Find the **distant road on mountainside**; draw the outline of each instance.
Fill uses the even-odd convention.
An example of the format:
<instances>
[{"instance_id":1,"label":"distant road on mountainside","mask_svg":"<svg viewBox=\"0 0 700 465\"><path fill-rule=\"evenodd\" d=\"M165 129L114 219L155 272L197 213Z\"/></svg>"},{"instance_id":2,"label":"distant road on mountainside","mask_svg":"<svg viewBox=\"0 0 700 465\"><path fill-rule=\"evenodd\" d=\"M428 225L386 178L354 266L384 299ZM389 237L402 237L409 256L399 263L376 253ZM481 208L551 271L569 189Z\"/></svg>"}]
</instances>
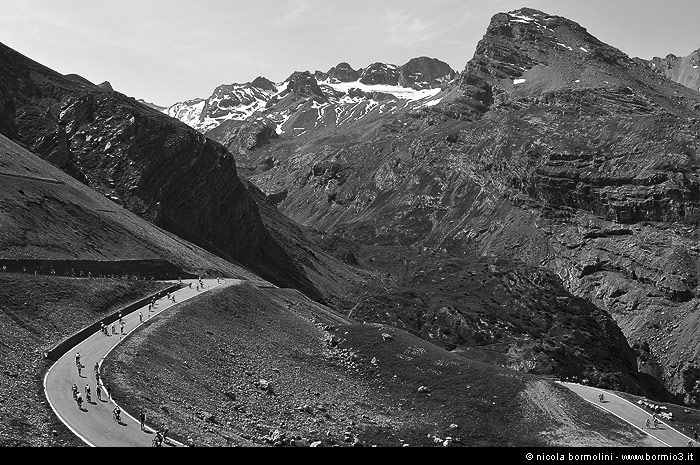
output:
<instances>
[{"instance_id":1,"label":"distant road on mountainside","mask_svg":"<svg viewBox=\"0 0 700 465\"><path fill-rule=\"evenodd\" d=\"M686 447L690 438L679 432L673 428L666 422L659 421L657 428L646 428L646 419L652 420L652 416L647 412L636 405L620 397L609 391L573 383L563 382L560 383L573 391L586 400L615 415L647 433L665 446L676 447ZM599 399L600 393L604 394L604 400L602 403ZM694 446L698 445L697 441L694 441Z\"/></svg>"}]
</instances>

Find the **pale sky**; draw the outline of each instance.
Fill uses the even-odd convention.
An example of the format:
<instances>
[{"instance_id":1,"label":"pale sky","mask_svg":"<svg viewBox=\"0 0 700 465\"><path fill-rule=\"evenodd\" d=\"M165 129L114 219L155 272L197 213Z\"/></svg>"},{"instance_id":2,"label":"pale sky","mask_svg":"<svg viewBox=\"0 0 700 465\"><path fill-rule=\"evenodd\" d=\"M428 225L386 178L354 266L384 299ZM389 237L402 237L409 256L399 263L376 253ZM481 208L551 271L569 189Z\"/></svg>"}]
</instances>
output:
<instances>
[{"instance_id":1,"label":"pale sky","mask_svg":"<svg viewBox=\"0 0 700 465\"><path fill-rule=\"evenodd\" d=\"M97 84L107 80L119 92L163 106L198 97L207 98L217 85L250 82L259 75L279 83L295 71L325 71L343 61L358 69L378 61L400 65L415 57L427 56L443 60L458 72L464 69L494 14L529 7L576 21L599 39L630 55L648 59L670 53L683 57L700 47L700 2L696 0L420 0L59 0L2 0L0 11L0 42L63 74L76 73Z\"/></svg>"}]
</instances>

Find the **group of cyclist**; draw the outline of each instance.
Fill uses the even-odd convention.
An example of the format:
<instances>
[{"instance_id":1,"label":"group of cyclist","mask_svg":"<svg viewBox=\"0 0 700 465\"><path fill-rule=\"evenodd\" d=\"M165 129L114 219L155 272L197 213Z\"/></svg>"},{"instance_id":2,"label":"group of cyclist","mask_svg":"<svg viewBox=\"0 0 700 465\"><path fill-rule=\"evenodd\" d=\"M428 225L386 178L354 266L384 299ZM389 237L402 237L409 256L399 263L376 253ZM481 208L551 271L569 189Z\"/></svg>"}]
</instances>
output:
<instances>
[{"instance_id":1,"label":"group of cyclist","mask_svg":"<svg viewBox=\"0 0 700 465\"><path fill-rule=\"evenodd\" d=\"M648 417L646 420L646 426L647 428L651 428L652 423L653 425L653 429L657 429L658 427L659 421L656 414L654 414L651 421Z\"/></svg>"},{"instance_id":2,"label":"group of cyclist","mask_svg":"<svg viewBox=\"0 0 700 465\"><path fill-rule=\"evenodd\" d=\"M151 444L155 447L162 447L163 443L168 443L168 429L164 427L156 432ZM102 387L99 377L99 364L97 361L94 366L97 398L101 401L103 388L107 392L106 388ZM72 395L78 406L82 411L83 407L83 397L76 383L71 386ZM121 423L121 408L116 404L112 412L113 418L116 422ZM82 376L82 365L80 353L78 351L75 356L75 360L79 376ZM88 403L91 403L91 389L88 382L84 388L85 397ZM100 329L105 335L109 334L108 326L101 322ZM120 312L118 318L121 327L121 331L123 335L124 323ZM194 442L191 437L188 437L186 446L190 447L194 447ZM155 297L149 305L149 311L157 305ZM142 430L144 430L145 415L142 411L141 426ZM204 289L204 283L200 277L198 289ZM113 322L111 329L112 334L116 334L116 328ZM168 295L168 298L174 302L174 296ZM143 321L142 313L139 320Z\"/></svg>"}]
</instances>

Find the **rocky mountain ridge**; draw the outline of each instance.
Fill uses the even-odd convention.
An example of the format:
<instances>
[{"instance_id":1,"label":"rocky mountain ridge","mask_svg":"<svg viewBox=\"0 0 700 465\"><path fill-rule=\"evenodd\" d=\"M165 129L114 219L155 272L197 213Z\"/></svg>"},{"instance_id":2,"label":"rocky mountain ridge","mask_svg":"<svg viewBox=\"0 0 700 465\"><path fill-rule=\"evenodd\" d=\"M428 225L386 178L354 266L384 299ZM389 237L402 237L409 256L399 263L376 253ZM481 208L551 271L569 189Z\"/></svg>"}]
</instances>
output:
<instances>
[{"instance_id":1,"label":"rocky mountain ridge","mask_svg":"<svg viewBox=\"0 0 700 465\"><path fill-rule=\"evenodd\" d=\"M361 114L367 107L359 103L356 115L346 120L331 117L325 125L323 106L334 98L321 82L322 95L310 87L306 96L297 96L281 129L254 118L245 122L228 122L207 134L226 145L236 155L240 168L285 214L304 225L363 243L443 250L457 256L474 253L519 259L531 265L548 267L560 277L569 291L607 310L620 325L631 346L650 348L639 353L639 367L680 395L697 400L697 389L685 381L696 365L700 344L691 334L698 331L698 220L700 216L700 157L700 95L656 73L650 66L591 36L584 27L568 19L525 8L495 15L463 72L440 89L428 99L387 112ZM346 79L356 78L346 66L334 70Z\"/></svg>"},{"instance_id":2,"label":"rocky mountain ridge","mask_svg":"<svg viewBox=\"0 0 700 465\"><path fill-rule=\"evenodd\" d=\"M0 130L148 220L227 259L239 260L280 285L296 287L319 301L335 293L335 309L402 327L459 352L475 347L502 356L517 370L559 374L565 370L630 387L647 372L678 394L697 353L697 343L686 336L697 328L697 232L691 226L697 218L696 96L649 71L645 65L600 42L574 22L526 9L496 15L464 72L435 88L401 87L399 68L378 64L356 75L342 63L326 76L296 71L281 87L259 78L249 90L237 85L223 86L206 110L224 121L205 135L105 87L64 78L7 51L0 65ZM243 120L226 119L234 110L257 105L268 95L264 110ZM405 72L417 87L424 86L420 62ZM593 356L583 349L596 340L609 349ZM421 251L423 263L417 268L409 263ZM398 305L388 296L404 298L411 304ZM532 296L524 306L517 299L525 294ZM400 264L397 247L408 251ZM422 286L427 291L405 290L409 285ZM475 263L474 256L499 258ZM289 221L277 208L305 226ZM460 270L446 277L444 268ZM492 293L507 288L498 298Z\"/></svg>"},{"instance_id":3,"label":"rocky mountain ridge","mask_svg":"<svg viewBox=\"0 0 700 465\"><path fill-rule=\"evenodd\" d=\"M646 61L652 69L659 74L669 79L693 90L700 92L700 48L683 57L679 57L673 54L668 54L665 58L655 57L651 60Z\"/></svg>"},{"instance_id":4,"label":"rocky mountain ridge","mask_svg":"<svg viewBox=\"0 0 700 465\"><path fill-rule=\"evenodd\" d=\"M274 209L260 206L268 200L256 187L238 177L235 160L225 148L186 125L105 86L94 86L87 80L61 75L0 44L0 132L50 162L78 180L146 220L189 241L226 260L245 264L262 276L278 285L294 287L317 299L323 300L322 286L310 282L308 273L320 275L330 265L329 276L343 271L344 266L319 250L315 254L310 242L305 249L295 246L307 242L302 230L292 225ZM281 238L279 230L272 235L269 223L294 236Z\"/></svg>"},{"instance_id":5,"label":"rocky mountain ridge","mask_svg":"<svg viewBox=\"0 0 700 465\"><path fill-rule=\"evenodd\" d=\"M325 72L296 71L282 83L274 83L260 76L250 83L223 85L217 87L209 98L204 99L198 98L174 104L163 112L205 133L227 123L256 120L271 125L279 135L283 132L298 133L301 128L308 130L310 125L301 122L310 118L294 118L295 124L290 119L292 112L310 110L305 107L290 105L290 100L296 102L299 97L310 96L315 97L316 105L310 109L316 110L316 118L323 121L325 113L333 113L333 123L341 125L343 120L359 114L364 116L376 107L378 112L390 112L407 106L409 102L421 101L411 107L435 104L433 98L439 89L455 78L457 73L445 63L434 58L418 57L400 66L378 62L357 70L343 62Z\"/></svg>"}]
</instances>

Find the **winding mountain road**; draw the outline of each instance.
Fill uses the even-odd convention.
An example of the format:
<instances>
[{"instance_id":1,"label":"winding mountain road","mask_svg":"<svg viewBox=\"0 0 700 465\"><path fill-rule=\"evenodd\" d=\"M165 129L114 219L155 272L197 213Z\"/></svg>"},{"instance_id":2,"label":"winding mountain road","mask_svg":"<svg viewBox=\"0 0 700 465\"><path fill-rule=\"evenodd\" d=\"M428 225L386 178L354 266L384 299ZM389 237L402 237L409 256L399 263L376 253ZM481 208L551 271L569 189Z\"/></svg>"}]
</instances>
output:
<instances>
[{"instance_id":1,"label":"winding mountain road","mask_svg":"<svg viewBox=\"0 0 700 465\"><path fill-rule=\"evenodd\" d=\"M574 383L564 382L559 382L576 393L585 400L608 412L620 418L635 427L643 431L658 441L660 446L679 447L686 447L691 439L670 426L667 422L659 421L657 428L646 428L646 419L652 420L651 414L638 406L620 397L609 391ZM604 394L604 400L602 403L599 399L600 393ZM693 446L698 446L697 441L693 441Z\"/></svg>"},{"instance_id":2,"label":"winding mountain road","mask_svg":"<svg viewBox=\"0 0 700 465\"><path fill-rule=\"evenodd\" d=\"M121 422L117 423L113 418L112 413L115 404L103 388L101 400L97 398L96 387L99 380L94 369L95 364L99 365L115 346L141 325L165 310L217 287L241 284L240 280L229 280L222 282L216 279L204 280L204 289L196 289L197 280L182 281L186 286L172 294L175 298L175 303L165 297L158 300L153 311L146 306L124 317L124 334L116 321L116 334L112 334L110 326L108 336L99 331L84 340L63 355L48 371L44 379L44 390L50 405L60 420L75 434L91 447L150 447L155 432L147 426L145 430L141 430L139 420L134 417L138 412L128 413L122 410ZM658 428L646 428L645 422L652 417L648 412L611 392L579 384L559 382L587 401L608 412L615 415L656 439L660 446L685 447L690 439L664 422L660 422ZM83 407L79 408L70 391L74 382L84 398ZM90 386L92 397L91 402L86 401L85 384ZM79 374L75 357L76 353L80 353L81 370ZM184 446L179 442L172 440L165 446ZM602 403L598 396L605 393L605 399ZM699 444L693 440L694 447ZM142 322L139 313L144 317Z\"/></svg>"},{"instance_id":3,"label":"winding mountain road","mask_svg":"<svg viewBox=\"0 0 700 465\"><path fill-rule=\"evenodd\" d=\"M123 317L125 334L121 334L119 322L115 322L117 334L113 334L110 327L108 336L98 331L64 354L48 371L44 379L44 391L51 407L62 422L75 434L90 446L108 447L151 447L154 434L152 429L141 430L139 420L122 410L120 424L115 421L112 414L115 404L103 390L101 400L97 398L96 385L98 381L94 368L96 363L100 364L110 351L122 340L141 325L139 313L143 314L143 323L155 317L161 312L210 290L217 287L241 284L239 280L227 280L221 283L216 279L203 280L204 288L197 291L198 280L184 280L185 287L170 294L175 297L175 303L165 297L157 301L155 308L149 311L149 305ZM83 406L79 409L70 390L74 382L83 396ZM86 402L85 389L86 384L90 385L92 401ZM79 375L75 357L76 353L80 353L80 362L83 367ZM183 446L178 441L169 441L168 446ZM140 412L129 412L137 417Z\"/></svg>"}]
</instances>

